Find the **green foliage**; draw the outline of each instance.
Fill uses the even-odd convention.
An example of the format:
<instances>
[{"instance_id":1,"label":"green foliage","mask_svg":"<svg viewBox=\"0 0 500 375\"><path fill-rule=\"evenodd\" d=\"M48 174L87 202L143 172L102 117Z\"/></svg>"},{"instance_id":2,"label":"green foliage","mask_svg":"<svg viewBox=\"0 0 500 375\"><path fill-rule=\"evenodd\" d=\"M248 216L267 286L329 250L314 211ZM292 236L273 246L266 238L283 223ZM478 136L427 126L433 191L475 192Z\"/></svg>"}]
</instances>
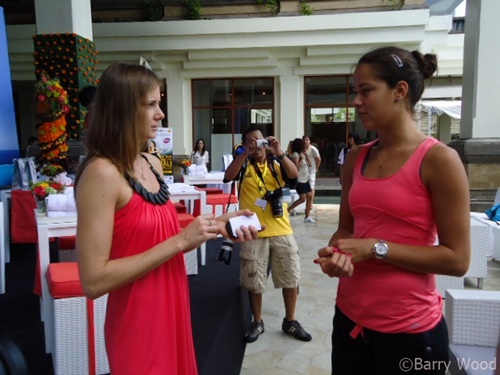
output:
<instances>
[{"instance_id":1,"label":"green foliage","mask_svg":"<svg viewBox=\"0 0 500 375\"><path fill-rule=\"evenodd\" d=\"M312 15L314 12L312 8L305 2L302 2L301 5L301 11L302 15L309 16L307 15Z\"/></svg>"},{"instance_id":2,"label":"green foliage","mask_svg":"<svg viewBox=\"0 0 500 375\"><path fill-rule=\"evenodd\" d=\"M264 4L269 11L273 13L277 13L279 9L279 0L257 0L257 4L261 5Z\"/></svg>"},{"instance_id":3,"label":"green foliage","mask_svg":"<svg viewBox=\"0 0 500 375\"><path fill-rule=\"evenodd\" d=\"M199 0L184 0L183 3L184 7L183 11L183 15L186 20L199 20L201 17L200 13L201 9L201 4Z\"/></svg>"},{"instance_id":4,"label":"green foliage","mask_svg":"<svg viewBox=\"0 0 500 375\"><path fill-rule=\"evenodd\" d=\"M164 11L163 6L160 0L145 0L145 5L147 16L149 21L158 21L162 19L164 15Z\"/></svg>"}]
</instances>

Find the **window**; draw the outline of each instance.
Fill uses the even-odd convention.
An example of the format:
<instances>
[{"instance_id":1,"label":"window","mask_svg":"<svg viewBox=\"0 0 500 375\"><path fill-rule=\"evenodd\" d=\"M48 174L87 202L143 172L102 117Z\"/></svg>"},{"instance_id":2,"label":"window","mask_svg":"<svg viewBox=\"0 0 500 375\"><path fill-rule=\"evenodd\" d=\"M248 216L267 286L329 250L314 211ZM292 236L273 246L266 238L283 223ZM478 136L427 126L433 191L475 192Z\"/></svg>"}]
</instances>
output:
<instances>
[{"instance_id":1,"label":"window","mask_svg":"<svg viewBox=\"0 0 500 375\"><path fill-rule=\"evenodd\" d=\"M194 139L203 138L210 154L210 166L212 170L222 170L222 154L231 153L233 146L241 142L241 134L249 125L257 125L261 126L264 136L274 135L274 78L242 78L240 79L198 79L192 81L193 113L193 127Z\"/></svg>"}]
</instances>

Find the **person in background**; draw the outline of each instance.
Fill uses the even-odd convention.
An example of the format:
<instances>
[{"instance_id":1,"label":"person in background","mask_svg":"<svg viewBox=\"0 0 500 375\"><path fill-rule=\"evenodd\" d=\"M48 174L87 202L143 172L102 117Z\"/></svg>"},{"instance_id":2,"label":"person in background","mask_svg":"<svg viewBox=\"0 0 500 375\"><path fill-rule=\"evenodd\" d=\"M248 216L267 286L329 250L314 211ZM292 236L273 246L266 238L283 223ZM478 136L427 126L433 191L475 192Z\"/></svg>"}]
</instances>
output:
<instances>
[{"instance_id":1,"label":"person in background","mask_svg":"<svg viewBox=\"0 0 500 375\"><path fill-rule=\"evenodd\" d=\"M94 299L109 293L105 324L105 341L111 373L123 375L152 374L181 374L194 375L198 374L191 327L189 289L183 253L194 250L209 239L216 239L218 235L229 236L225 228L229 218L238 215L252 215L250 210L239 211L216 218L212 215L200 215L181 231L176 210L169 198L168 188L164 182L160 160L144 151L149 139L155 139L160 121L165 116L160 108L162 80L145 67L126 63L116 63L106 68L101 77L87 139L87 156L76 175L75 188L78 215L77 234L77 249L79 270L84 293L89 298ZM257 229L241 227L237 232L239 241L255 239L258 234Z\"/></svg>"},{"instance_id":2,"label":"person in background","mask_svg":"<svg viewBox=\"0 0 500 375\"><path fill-rule=\"evenodd\" d=\"M354 147L362 143L361 142L359 135L355 133L348 133L347 147L344 147L340 150L337 162L340 167L340 183L342 183L342 169L345 162L346 156L349 151Z\"/></svg>"},{"instance_id":3,"label":"person in background","mask_svg":"<svg viewBox=\"0 0 500 375\"><path fill-rule=\"evenodd\" d=\"M264 138L258 126L250 126L243 132L242 139L245 149L228 167L225 172L224 181L240 180L240 191L239 196L240 208L254 209L261 223L266 225L266 230L259 233L259 239L242 243L240 253L240 281L242 286L248 290L253 321L243 337L249 343L257 340L260 334L264 333L264 323L262 317L262 296L266 287L269 267L270 268L275 288L281 288L285 307L285 316L282 323L282 331L302 341L310 341L312 338L296 319L295 314L300 276L300 257L287 211L283 209L281 201L281 189L284 185L281 168L285 170L289 178L298 178L297 169L281 148L279 141L274 137L267 137L268 145L257 146Z\"/></svg>"},{"instance_id":4,"label":"person in background","mask_svg":"<svg viewBox=\"0 0 500 375\"><path fill-rule=\"evenodd\" d=\"M209 163L209 152L206 150L205 145L205 141L201 138L196 141L194 149L192 153L191 154L191 163L198 166L203 166L203 165L207 166Z\"/></svg>"},{"instance_id":5,"label":"person in background","mask_svg":"<svg viewBox=\"0 0 500 375\"><path fill-rule=\"evenodd\" d=\"M160 152L158 149L155 141L151 139L151 140L148 141L147 148L147 152L155 156L159 159L161 160L160 156L161 158Z\"/></svg>"},{"instance_id":6,"label":"person in background","mask_svg":"<svg viewBox=\"0 0 500 375\"><path fill-rule=\"evenodd\" d=\"M309 171L309 182L311 189L311 195L307 195L307 201L306 206L308 203L311 210L314 201L315 191L315 187L316 175L318 171L321 164L321 157L317 147L311 144L310 137L306 134L301 138L304 140L306 153L308 157L310 162Z\"/></svg>"},{"instance_id":7,"label":"person in background","mask_svg":"<svg viewBox=\"0 0 500 375\"><path fill-rule=\"evenodd\" d=\"M456 151L419 131L413 122L414 108L424 91L424 80L431 77L437 69L437 55L410 51L396 47L380 47L361 57L353 72L354 105L365 129L378 133L378 139L351 149L347 155L342 174L343 183L338 227L326 247L319 250L316 262L327 276L339 278L332 334L332 373L338 375L445 374L448 359L448 334L443 312L443 300L436 288L435 274L462 276L468 271L471 247L468 179L462 163ZM418 361L436 365L431 368L417 369Z\"/></svg>"},{"instance_id":8,"label":"person in background","mask_svg":"<svg viewBox=\"0 0 500 375\"><path fill-rule=\"evenodd\" d=\"M295 189L300 197L288 206L288 212L290 212L302 203L306 202L304 223L317 223L310 215L312 200L312 190L309 181L309 175L311 159L306 152L304 139L298 138L292 141L291 148L292 153L290 157L297 169L298 175L297 183Z\"/></svg>"},{"instance_id":9,"label":"person in background","mask_svg":"<svg viewBox=\"0 0 500 375\"><path fill-rule=\"evenodd\" d=\"M40 153L40 149L39 140L36 136L32 136L28 138L28 144L25 153L25 157L37 157Z\"/></svg>"}]
</instances>

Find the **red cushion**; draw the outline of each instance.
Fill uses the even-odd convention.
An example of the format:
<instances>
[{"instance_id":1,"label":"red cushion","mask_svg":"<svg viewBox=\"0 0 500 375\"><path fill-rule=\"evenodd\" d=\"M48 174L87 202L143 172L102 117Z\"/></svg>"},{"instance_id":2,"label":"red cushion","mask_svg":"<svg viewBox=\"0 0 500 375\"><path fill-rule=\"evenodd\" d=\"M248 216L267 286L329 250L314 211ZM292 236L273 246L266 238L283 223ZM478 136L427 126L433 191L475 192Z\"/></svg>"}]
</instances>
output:
<instances>
[{"instance_id":1,"label":"red cushion","mask_svg":"<svg viewBox=\"0 0 500 375\"><path fill-rule=\"evenodd\" d=\"M207 195L210 194L221 194L225 192L222 189L218 188L204 188L196 187L195 185L195 189L198 190L205 191Z\"/></svg>"},{"instance_id":2,"label":"red cushion","mask_svg":"<svg viewBox=\"0 0 500 375\"><path fill-rule=\"evenodd\" d=\"M72 250L76 248L76 236L62 236L64 237L59 237L59 250Z\"/></svg>"},{"instance_id":3,"label":"red cushion","mask_svg":"<svg viewBox=\"0 0 500 375\"><path fill-rule=\"evenodd\" d=\"M212 210L214 215L215 215L217 205L223 205L223 213L225 213L227 208L228 202L229 200L229 204L238 204L238 198L233 194L224 193L222 194L211 194L206 196L206 204L213 206ZM195 200L193 215L196 216L200 216L200 204L199 200Z\"/></svg>"},{"instance_id":4,"label":"red cushion","mask_svg":"<svg viewBox=\"0 0 500 375\"><path fill-rule=\"evenodd\" d=\"M49 264L46 275L49 291L54 299L84 296L79 274L78 266L76 262L67 262L63 263L53 263Z\"/></svg>"},{"instance_id":5,"label":"red cushion","mask_svg":"<svg viewBox=\"0 0 500 375\"><path fill-rule=\"evenodd\" d=\"M178 218L180 227L183 228L184 228L192 222L195 218L194 216L187 213L178 213Z\"/></svg>"},{"instance_id":6,"label":"red cushion","mask_svg":"<svg viewBox=\"0 0 500 375\"><path fill-rule=\"evenodd\" d=\"M185 204L184 204L180 202L174 202L174 206L175 206L177 212L180 213L186 213L187 211Z\"/></svg>"}]
</instances>

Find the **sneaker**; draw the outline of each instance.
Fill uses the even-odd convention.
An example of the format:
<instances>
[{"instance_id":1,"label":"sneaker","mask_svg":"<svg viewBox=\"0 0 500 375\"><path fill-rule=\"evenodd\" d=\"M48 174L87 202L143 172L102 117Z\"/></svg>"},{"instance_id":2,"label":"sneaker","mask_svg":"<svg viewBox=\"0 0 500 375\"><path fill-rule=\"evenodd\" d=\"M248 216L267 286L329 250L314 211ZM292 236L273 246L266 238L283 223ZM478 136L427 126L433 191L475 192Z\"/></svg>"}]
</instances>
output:
<instances>
[{"instance_id":1,"label":"sneaker","mask_svg":"<svg viewBox=\"0 0 500 375\"><path fill-rule=\"evenodd\" d=\"M262 319L259 323L253 321L250 326L246 332L244 337L246 342L249 343L253 342L257 340L260 334L264 333L264 324Z\"/></svg>"},{"instance_id":2,"label":"sneaker","mask_svg":"<svg viewBox=\"0 0 500 375\"><path fill-rule=\"evenodd\" d=\"M305 223L316 223L316 219L315 221L312 217L308 216L310 217L306 217L304 220Z\"/></svg>"},{"instance_id":3,"label":"sneaker","mask_svg":"<svg viewBox=\"0 0 500 375\"><path fill-rule=\"evenodd\" d=\"M282 325L282 329L284 332L293 336L297 339L303 341L311 341L312 337L311 335L304 330L300 323L296 320L289 322L284 318L283 321Z\"/></svg>"}]
</instances>

